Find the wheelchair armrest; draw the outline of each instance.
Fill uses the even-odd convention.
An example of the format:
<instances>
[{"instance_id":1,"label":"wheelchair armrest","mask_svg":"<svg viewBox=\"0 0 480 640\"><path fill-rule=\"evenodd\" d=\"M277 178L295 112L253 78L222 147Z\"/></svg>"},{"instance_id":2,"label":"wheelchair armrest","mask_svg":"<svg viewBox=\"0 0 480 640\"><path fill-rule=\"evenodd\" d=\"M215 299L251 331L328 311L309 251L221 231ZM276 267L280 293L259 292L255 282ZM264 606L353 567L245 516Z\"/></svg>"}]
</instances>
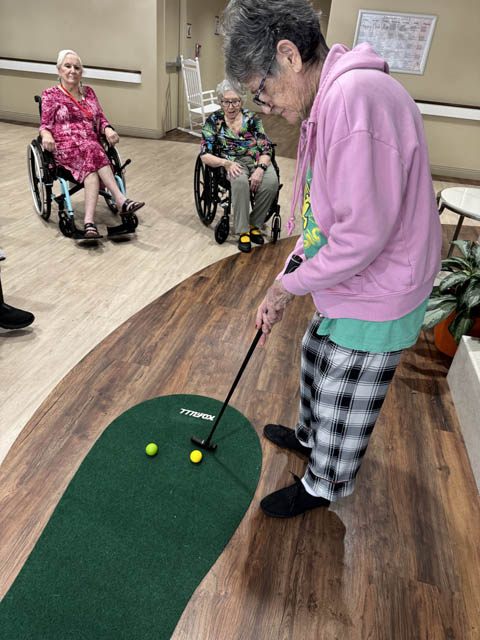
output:
<instances>
[{"instance_id":1,"label":"wheelchair armrest","mask_svg":"<svg viewBox=\"0 0 480 640\"><path fill-rule=\"evenodd\" d=\"M44 156L45 161L50 165L54 167L56 166L54 158L53 153L47 150L43 147L42 139L40 135L38 135L37 140L38 143Z\"/></svg>"}]
</instances>

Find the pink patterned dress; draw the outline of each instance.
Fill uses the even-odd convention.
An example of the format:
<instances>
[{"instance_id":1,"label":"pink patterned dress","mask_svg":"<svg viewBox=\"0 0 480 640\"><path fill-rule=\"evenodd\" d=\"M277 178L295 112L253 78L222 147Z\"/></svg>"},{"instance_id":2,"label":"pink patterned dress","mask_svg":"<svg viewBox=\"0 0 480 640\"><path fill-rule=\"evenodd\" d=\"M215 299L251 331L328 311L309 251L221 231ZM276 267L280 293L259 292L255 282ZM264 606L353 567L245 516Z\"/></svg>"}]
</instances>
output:
<instances>
[{"instance_id":1,"label":"pink patterned dress","mask_svg":"<svg viewBox=\"0 0 480 640\"><path fill-rule=\"evenodd\" d=\"M109 124L91 87L83 87L84 98L79 103L92 114L92 119L67 95L57 86L46 89L42 93L42 120L39 131L48 130L52 135L56 144L54 155L55 162L68 170L78 182L83 182L87 175L109 164L108 159L98 137Z\"/></svg>"}]
</instances>

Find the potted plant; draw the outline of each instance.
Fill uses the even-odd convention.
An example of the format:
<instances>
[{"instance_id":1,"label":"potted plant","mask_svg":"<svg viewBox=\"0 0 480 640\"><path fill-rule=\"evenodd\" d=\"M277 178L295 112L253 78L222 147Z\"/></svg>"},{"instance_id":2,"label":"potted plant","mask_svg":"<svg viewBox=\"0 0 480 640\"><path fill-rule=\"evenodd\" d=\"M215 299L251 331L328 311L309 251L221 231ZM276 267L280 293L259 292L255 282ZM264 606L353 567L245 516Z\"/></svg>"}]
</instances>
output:
<instances>
[{"instance_id":1,"label":"potted plant","mask_svg":"<svg viewBox=\"0 0 480 640\"><path fill-rule=\"evenodd\" d=\"M457 257L450 257L443 260L441 272L447 273L438 285L434 286L429 299L422 329L434 328L436 346L445 354L453 356L463 335L474 335L480 338L480 243L462 240L453 242L460 250L462 255Z\"/></svg>"}]
</instances>

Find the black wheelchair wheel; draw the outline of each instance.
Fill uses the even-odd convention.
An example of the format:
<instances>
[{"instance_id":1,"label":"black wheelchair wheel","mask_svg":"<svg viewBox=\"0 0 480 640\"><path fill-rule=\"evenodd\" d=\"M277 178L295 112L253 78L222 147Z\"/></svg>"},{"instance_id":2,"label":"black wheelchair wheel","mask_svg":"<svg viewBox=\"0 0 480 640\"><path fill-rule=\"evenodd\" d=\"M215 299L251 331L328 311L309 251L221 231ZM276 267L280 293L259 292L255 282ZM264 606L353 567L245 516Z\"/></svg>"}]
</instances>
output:
<instances>
[{"instance_id":1,"label":"black wheelchair wheel","mask_svg":"<svg viewBox=\"0 0 480 640\"><path fill-rule=\"evenodd\" d=\"M43 151L35 139L27 148L27 166L28 170L30 187L33 201L36 212L45 219L48 220L51 212L51 203L52 191L51 184L48 184L48 169L44 158Z\"/></svg>"},{"instance_id":2,"label":"black wheelchair wheel","mask_svg":"<svg viewBox=\"0 0 480 640\"><path fill-rule=\"evenodd\" d=\"M271 242L275 244L280 236L281 230L281 220L280 216L277 212L274 216L272 221L271 232Z\"/></svg>"},{"instance_id":3,"label":"black wheelchair wheel","mask_svg":"<svg viewBox=\"0 0 480 640\"><path fill-rule=\"evenodd\" d=\"M214 234L216 242L220 244L224 243L228 237L229 233L229 220L228 216L222 216L219 222L215 227L215 231Z\"/></svg>"},{"instance_id":4,"label":"black wheelchair wheel","mask_svg":"<svg viewBox=\"0 0 480 640\"><path fill-rule=\"evenodd\" d=\"M210 167L204 165L199 155L195 164L194 179L194 193L197 212L201 221L207 226L214 220L216 213L217 205L216 188L217 190L216 179L214 173Z\"/></svg>"},{"instance_id":5,"label":"black wheelchair wheel","mask_svg":"<svg viewBox=\"0 0 480 640\"><path fill-rule=\"evenodd\" d=\"M64 211L59 211L59 227L62 234L67 237L71 238L74 234L74 225L71 220L69 215Z\"/></svg>"},{"instance_id":6,"label":"black wheelchair wheel","mask_svg":"<svg viewBox=\"0 0 480 640\"><path fill-rule=\"evenodd\" d=\"M104 195L104 199L106 204L112 213L117 214L118 212L118 208L113 197L109 191L109 190L105 189L105 192L109 195Z\"/></svg>"},{"instance_id":7,"label":"black wheelchair wheel","mask_svg":"<svg viewBox=\"0 0 480 640\"><path fill-rule=\"evenodd\" d=\"M126 192L126 180L125 169L123 168L120 154L115 146L110 146L104 136L102 136L101 141L105 152L110 162L111 168L115 176L119 176L122 181L125 192ZM109 190L105 188L105 192L109 195L103 196L106 204L112 213L117 214L119 211L114 199Z\"/></svg>"}]
</instances>

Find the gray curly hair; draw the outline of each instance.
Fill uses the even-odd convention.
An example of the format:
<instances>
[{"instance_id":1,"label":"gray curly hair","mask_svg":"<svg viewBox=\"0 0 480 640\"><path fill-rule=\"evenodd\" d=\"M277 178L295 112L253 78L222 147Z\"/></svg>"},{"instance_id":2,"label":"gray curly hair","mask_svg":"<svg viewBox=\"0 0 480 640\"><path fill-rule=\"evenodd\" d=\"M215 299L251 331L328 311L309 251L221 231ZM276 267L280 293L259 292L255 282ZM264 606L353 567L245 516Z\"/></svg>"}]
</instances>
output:
<instances>
[{"instance_id":1,"label":"gray curly hair","mask_svg":"<svg viewBox=\"0 0 480 640\"><path fill-rule=\"evenodd\" d=\"M232 91L237 94L242 101L244 101L246 97L246 93L243 87L239 83L229 79L230 78L226 78L216 86L216 93L219 100L222 100L224 95L226 91Z\"/></svg>"},{"instance_id":2,"label":"gray curly hair","mask_svg":"<svg viewBox=\"0 0 480 640\"><path fill-rule=\"evenodd\" d=\"M294 43L299 50L303 63L306 67L314 65L324 60L329 50L320 29L320 14L313 9L310 0L231 0L222 14L222 27L227 75L237 81L246 84L254 77L263 75L273 59L270 72L274 77L280 71L277 62L274 58L277 43L281 40L286 39Z\"/></svg>"}]
</instances>

